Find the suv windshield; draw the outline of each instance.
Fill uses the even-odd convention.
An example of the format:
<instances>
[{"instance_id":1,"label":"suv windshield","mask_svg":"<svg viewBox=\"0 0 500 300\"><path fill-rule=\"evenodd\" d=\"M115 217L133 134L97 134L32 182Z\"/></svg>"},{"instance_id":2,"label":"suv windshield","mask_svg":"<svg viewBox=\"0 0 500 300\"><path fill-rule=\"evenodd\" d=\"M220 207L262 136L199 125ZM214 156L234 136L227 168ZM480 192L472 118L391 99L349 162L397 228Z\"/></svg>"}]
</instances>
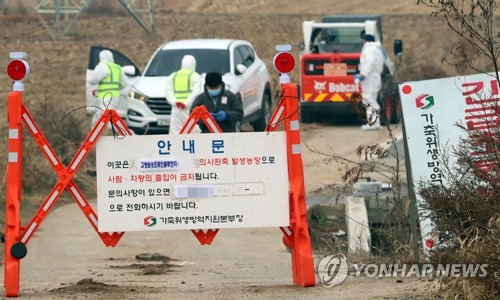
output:
<instances>
[{"instance_id":1,"label":"suv windshield","mask_svg":"<svg viewBox=\"0 0 500 300\"><path fill-rule=\"evenodd\" d=\"M210 72L217 72L224 74L230 72L230 64L229 51L226 49L178 49L174 50L162 50L157 53L151 62L148 68L145 72L145 76L168 76L181 68L181 62L184 55L193 55L196 60L196 71L200 74Z\"/></svg>"}]
</instances>

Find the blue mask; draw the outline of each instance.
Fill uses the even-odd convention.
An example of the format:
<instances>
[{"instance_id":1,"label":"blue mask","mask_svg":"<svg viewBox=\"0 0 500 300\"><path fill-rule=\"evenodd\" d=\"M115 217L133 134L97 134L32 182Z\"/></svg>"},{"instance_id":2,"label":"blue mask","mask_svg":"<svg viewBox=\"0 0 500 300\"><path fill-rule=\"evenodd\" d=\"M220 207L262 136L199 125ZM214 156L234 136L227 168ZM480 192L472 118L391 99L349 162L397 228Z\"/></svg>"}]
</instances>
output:
<instances>
[{"instance_id":1,"label":"blue mask","mask_svg":"<svg viewBox=\"0 0 500 300\"><path fill-rule=\"evenodd\" d=\"M212 96L215 97L219 96L221 93L221 88L217 89L215 89L213 90L207 89L208 93Z\"/></svg>"}]
</instances>

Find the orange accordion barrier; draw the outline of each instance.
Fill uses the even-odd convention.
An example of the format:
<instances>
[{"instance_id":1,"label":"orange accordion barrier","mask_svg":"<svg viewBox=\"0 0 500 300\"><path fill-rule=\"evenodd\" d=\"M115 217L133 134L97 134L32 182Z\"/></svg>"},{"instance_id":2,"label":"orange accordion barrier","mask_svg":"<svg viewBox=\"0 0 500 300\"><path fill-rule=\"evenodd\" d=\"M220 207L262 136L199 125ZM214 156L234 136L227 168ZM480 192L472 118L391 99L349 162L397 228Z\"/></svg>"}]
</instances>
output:
<instances>
[{"instance_id":1,"label":"orange accordion barrier","mask_svg":"<svg viewBox=\"0 0 500 300\"><path fill-rule=\"evenodd\" d=\"M5 243L5 271L4 284L7 297L15 297L19 295L20 271L20 261L27 253L27 245L54 205L60 197L64 190L68 191L104 244L112 247L116 246L124 232L99 232L97 215L73 179L79 168L103 132L109 122L113 123L118 135L133 135L124 122L114 110L106 110L92 129L67 167L63 164L22 102L23 91L11 91L8 96L8 120L9 124L8 159L6 182L6 220ZM276 131L280 122L284 123L287 138L288 172L290 187L289 195L290 225L281 229L283 233L283 242L291 251L292 261L293 283L305 287L315 285L315 274L307 220L302 159L300 151L300 136L298 116L299 108L297 86L292 84L282 84L282 98L265 131ZM20 207L22 195L22 133L23 125L27 128L59 179L27 226L22 226L20 216ZM200 119L201 119L212 132L221 133L220 129L204 106L195 108L180 132L184 134L190 134ZM217 228L205 230L191 230L202 245L210 245L219 231Z\"/></svg>"}]
</instances>

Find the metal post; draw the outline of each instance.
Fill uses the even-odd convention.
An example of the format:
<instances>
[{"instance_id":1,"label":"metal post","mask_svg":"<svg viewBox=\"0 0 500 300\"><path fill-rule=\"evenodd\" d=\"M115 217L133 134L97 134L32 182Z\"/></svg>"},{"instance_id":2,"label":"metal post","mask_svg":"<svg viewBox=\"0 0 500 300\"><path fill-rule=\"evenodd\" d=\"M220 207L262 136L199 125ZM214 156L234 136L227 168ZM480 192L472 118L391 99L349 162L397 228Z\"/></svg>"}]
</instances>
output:
<instances>
[{"instance_id":1,"label":"metal post","mask_svg":"<svg viewBox=\"0 0 500 300\"><path fill-rule=\"evenodd\" d=\"M149 33L148 29L146 26L137 15L124 0L119 0L120 4L122 4L122 5L132 17L143 29L146 33Z\"/></svg>"},{"instance_id":2,"label":"metal post","mask_svg":"<svg viewBox=\"0 0 500 300\"><path fill-rule=\"evenodd\" d=\"M60 29L60 0L56 0L55 3L55 23L56 35L55 33L56 39L58 39L60 38L61 27Z\"/></svg>"},{"instance_id":3,"label":"metal post","mask_svg":"<svg viewBox=\"0 0 500 300\"><path fill-rule=\"evenodd\" d=\"M65 10L64 15L64 26L66 27L68 23L69 18L69 14L68 10L69 8L68 1L70 0L64 0L64 6Z\"/></svg>"},{"instance_id":4,"label":"metal post","mask_svg":"<svg viewBox=\"0 0 500 300\"><path fill-rule=\"evenodd\" d=\"M154 12L153 7L152 0L149 0L149 15L150 19L151 33L155 33L156 30L155 27Z\"/></svg>"},{"instance_id":5,"label":"metal post","mask_svg":"<svg viewBox=\"0 0 500 300\"><path fill-rule=\"evenodd\" d=\"M405 162L407 177L408 189L408 193L410 200L410 220L411 224L413 253L414 257L415 263L419 263L419 240L417 230L417 218L418 214L416 204L416 198L414 190L411 168L408 146L406 140L407 139L404 121L404 117L402 115L403 137L404 152L405 158Z\"/></svg>"}]
</instances>

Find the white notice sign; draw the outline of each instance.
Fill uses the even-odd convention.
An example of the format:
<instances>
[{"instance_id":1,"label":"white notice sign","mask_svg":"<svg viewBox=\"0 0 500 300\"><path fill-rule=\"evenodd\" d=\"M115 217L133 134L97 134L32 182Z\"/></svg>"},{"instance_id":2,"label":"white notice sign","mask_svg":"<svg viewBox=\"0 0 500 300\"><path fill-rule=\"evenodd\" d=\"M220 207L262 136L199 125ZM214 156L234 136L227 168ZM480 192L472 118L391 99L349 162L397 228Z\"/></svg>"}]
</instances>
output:
<instances>
[{"instance_id":1,"label":"white notice sign","mask_svg":"<svg viewBox=\"0 0 500 300\"><path fill-rule=\"evenodd\" d=\"M448 185L442 171L446 166L441 165L445 155L450 166L459 159L451 152L452 147L458 146L461 138L474 134L479 137L483 134L489 134L490 130L498 130L499 124L499 116L497 104L500 99L500 88L495 78L494 73L490 73L405 83L399 85L406 133L406 142L408 146L413 182L419 202L423 201L417 190L420 182L424 181L436 184ZM497 160L487 148L477 152L471 149L470 156L475 162L475 166L487 173L492 169ZM429 220L421 217L421 227L424 243L431 234L432 226ZM461 124L467 131L460 128L456 124ZM444 148L448 148L449 152L445 153Z\"/></svg>"},{"instance_id":2,"label":"white notice sign","mask_svg":"<svg viewBox=\"0 0 500 300\"><path fill-rule=\"evenodd\" d=\"M97 191L99 227L99 232L125 231L233 228L252 227L280 227L289 225L289 190L285 132L255 132L247 133L129 136L119 139L109 136L101 137L97 144Z\"/></svg>"}]
</instances>

